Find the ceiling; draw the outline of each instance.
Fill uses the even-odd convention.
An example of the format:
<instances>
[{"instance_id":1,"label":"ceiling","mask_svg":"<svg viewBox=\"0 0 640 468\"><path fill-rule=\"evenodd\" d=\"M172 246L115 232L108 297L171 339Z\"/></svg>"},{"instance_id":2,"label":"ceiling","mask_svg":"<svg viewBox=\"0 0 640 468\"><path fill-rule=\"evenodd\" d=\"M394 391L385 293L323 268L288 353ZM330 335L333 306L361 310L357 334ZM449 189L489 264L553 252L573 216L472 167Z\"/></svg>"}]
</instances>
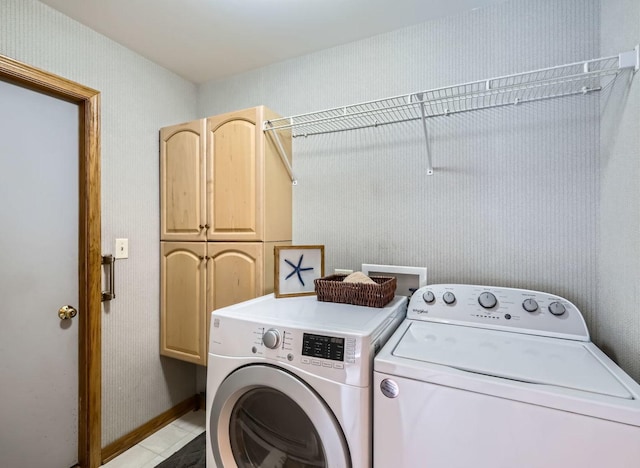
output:
<instances>
[{"instance_id":1,"label":"ceiling","mask_svg":"<svg viewBox=\"0 0 640 468\"><path fill-rule=\"evenodd\" d=\"M39 0L55 9L194 83L220 79L239 73L309 53L437 18L456 14L503 0Z\"/></svg>"}]
</instances>

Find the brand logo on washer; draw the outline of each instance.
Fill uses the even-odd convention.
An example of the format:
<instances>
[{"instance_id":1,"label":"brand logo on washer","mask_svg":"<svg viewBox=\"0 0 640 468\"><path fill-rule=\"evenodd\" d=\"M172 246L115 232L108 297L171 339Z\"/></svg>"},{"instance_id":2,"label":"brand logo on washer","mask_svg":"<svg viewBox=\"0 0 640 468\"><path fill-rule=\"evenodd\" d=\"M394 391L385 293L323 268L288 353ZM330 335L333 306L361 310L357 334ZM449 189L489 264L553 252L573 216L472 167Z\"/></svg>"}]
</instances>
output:
<instances>
[{"instance_id":1,"label":"brand logo on washer","mask_svg":"<svg viewBox=\"0 0 640 468\"><path fill-rule=\"evenodd\" d=\"M396 398L399 394L399 387L396 382L392 380L387 378L387 379L382 380L380 384L380 388L382 392L386 397L391 398Z\"/></svg>"},{"instance_id":2,"label":"brand logo on washer","mask_svg":"<svg viewBox=\"0 0 640 468\"><path fill-rule=\"evenodd\" d=\"M420 314L427 314L428 312L428 310L426 309L418 309L414 308L413 311L414 312Z\"/></svg>"}]
</instances>

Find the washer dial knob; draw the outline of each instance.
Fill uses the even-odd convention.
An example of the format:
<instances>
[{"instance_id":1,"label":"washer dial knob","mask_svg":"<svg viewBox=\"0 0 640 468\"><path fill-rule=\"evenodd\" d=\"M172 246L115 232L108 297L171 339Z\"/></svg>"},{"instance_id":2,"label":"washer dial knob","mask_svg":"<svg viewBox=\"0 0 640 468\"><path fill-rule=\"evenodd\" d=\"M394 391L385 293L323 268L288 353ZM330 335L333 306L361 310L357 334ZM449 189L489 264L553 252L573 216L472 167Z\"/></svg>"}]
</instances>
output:
<instances>
[{"instance_id":1,"label":"washer dial knob","mask_svg":"<svg viewBox=\"0 0 640 468\"><path fill-rule=\"evenodd\" d=\"M534 299L528 298L523 301L522 306L525 311L532 313L537 311L538 309L538 304Z\"/></svg>"},{"instance_id":2,"label":"washer dial knob","mask_svg":"<svg viewBox=\"0 0 640 468\"><path fill-rule=\"evenodd\" d=\"M443 300L446 304L450 305L454 303L456 299L455 295L451 292L445 292L443 296Z\"/></svg>"},{"instance_id":3,"label":"washer dial knob","mask_svg":"<svg viewBox=\"0 0 640 468\"><path fill-rule=\"evenodd\" d=\"M564 314L566 311L566 307L559 302L555 301L550 304L549 305L548 309L552 314L556 316L560 316Z\"/></svg>"},{"instance_id":4,"label":"washer dial knob","mask_svg":"<svg viewBox=\"0 0 640 468\"><path fill-rule=\"evenodd\" d=\"M497 304L497 300L495 296L495 295L490 292L483 292L478 298L478 302L482 307L486 309L490 309L496 306Z\"/></svg>"},{"instance_id":5,"label":"washer dial knob","mask_svg":"<svg viewBox=\"0 0 640 468\"><path fill-rule=\"evenodd\" d=\"M435 301L435 296L432 291L425 291L427 292L423 293L423 300L428 304L433 304Z\"/></svg>"},{"instance_id":6,"label":"washer dial knob","mask_svg":"<svg viewBox=\"0 0 640 468\"><path fill-rule=\"evenodd\" d=\"M263 333L262 341L264 345L268 348L273 349L277 348L280 342L280 336L279 332L275 329L270 329Z\"/></svg>"}]
</instances>

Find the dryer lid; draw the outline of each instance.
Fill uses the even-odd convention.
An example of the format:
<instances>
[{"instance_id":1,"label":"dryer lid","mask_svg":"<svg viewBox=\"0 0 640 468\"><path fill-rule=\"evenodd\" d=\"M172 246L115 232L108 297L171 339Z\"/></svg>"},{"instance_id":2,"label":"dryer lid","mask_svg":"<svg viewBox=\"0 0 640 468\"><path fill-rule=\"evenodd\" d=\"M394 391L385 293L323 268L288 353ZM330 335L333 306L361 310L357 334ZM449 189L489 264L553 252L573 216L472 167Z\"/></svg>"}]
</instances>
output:
<instances>
[{"instance_id":1,"label":"dryer lid","mask_svg":"<svg viewBox=\"0 0 640 468\"><path fill-rule=\"evenodd\" d=\"M514 333L446 324L422 322L413 322L394 350L392 355L403 358L442 365L474 373L531 383L548 385L633 400L633 396L629 391L589 349L591 344L555 338L533 336Z\"/></svg>"}]
</instances>

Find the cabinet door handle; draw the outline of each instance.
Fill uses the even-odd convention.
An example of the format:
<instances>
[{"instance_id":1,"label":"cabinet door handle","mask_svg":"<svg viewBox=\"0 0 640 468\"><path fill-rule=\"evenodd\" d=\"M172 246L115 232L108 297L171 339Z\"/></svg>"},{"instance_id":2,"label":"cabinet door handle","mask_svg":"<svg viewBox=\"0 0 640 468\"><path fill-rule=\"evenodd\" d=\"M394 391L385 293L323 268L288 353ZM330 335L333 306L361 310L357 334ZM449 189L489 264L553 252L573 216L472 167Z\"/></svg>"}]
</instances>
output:
<instances>
[{"instance_id":1,"label":"cabinet door handle","mask_svg":"<svg viewBox=\"0 0 640 468\"><path fill-rule=\"evenodd\" d=\"M211 227L207 224L205 224L204 228L205 226L205 230L206 228L207 230Z\"/></svg>"}]
</instances>

